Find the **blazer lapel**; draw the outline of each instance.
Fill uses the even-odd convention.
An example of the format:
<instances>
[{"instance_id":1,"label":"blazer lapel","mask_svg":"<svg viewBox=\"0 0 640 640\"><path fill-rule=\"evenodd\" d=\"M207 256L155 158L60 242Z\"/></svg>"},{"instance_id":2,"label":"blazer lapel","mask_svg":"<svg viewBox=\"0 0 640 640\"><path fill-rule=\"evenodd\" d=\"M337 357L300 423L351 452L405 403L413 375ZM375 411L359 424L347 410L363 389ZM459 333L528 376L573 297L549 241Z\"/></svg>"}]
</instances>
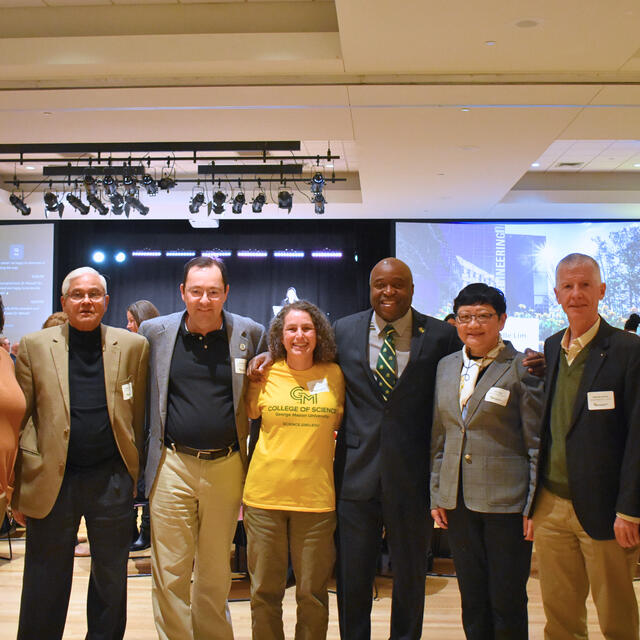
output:
<instances>
[{"instance_id":1,"label":"blazer lapel","mask_svg":"<svg viewBox=\"0 0 640 640\"><path fill-rule=\"evenodd\" d=\"M118 375L120 365L121 353L117 340L111 339L111 333L106 325L101 325L101 332L103 355L103 361L105 384L105 389L108 411L112 426L114 425L114 421L117 389Z\"/></svg>"},{"instance_id":2,"label":"blazer lapel","mask_svg":"<svg viewBox=\"0 0 640 640\"><path fill-rule=\"evenodd\" d=\"M468 423L484 398L488 392L508 370L515 355L515 350L511 345L507 345L498 355L495 361L491 363L477 384L471 397L468 402L465 423Z\"/></svg>"},{"instance_id":3,"label":"blazer lapel","mask_svg":"<svg viewBox=\"0 0 640 640\"><path fill-rule=\"evenodd\" d=\"M242 329L235 321L233 315L223 310L224 321L226 328L229 346L230 363L232 378L232 390L234 406L237 410L240 406L244 384L245 373L237 370L236 365L239 360L244 360L246 368L248 356L248 348L249 342L246 330Z\"/></svg>"},{"instance_id":4,"label":"blazer lapel","mask_svg":"<svg viewBox=\"0 0 640 640\"><path fill-rule=\"evenodd\" d=\"M155 371L156 375L156 382L158 389L158 409L161 422L162 435L164 434L168 397L168 389L171 361L180 325L184 316L181 312L169 317L169 319L159 332L160 337L157 342L157 359Z\"/></svg>"},{"instance_id":5,"label":"blazer lapel","mask_svg":"<svg viewBox=\"0 0 640 640\"><path fill-rule=\"evenodd\" d=\"M607 352L609 345L609 325L604 322L601 318L601 327L592 342L590 350L586 360L583 374L577 394L572 417L572 421L570 429L575 425L587 399L587 394L593 387L595 380L608 356Z\"/></svg>"},{"instance_id":6,"label":"blazer lapel","mask_svg":"<svg viewBox=\"0 0 640 640\"><path fill-rule=\"evenodd\" d=\"M68 422L70 422L69 377L68 371L69 367L68 356L69 324L65 324L61 326L60 334L54 337L51 344L51 353L56 372L61 394L64 404Z\"/></svg>"},{"instance_id":7,"label":"blazer lapel","mask_svg":"<svg viewBox=\"0 0 640 640\"><path fill-rule=\"evenodd\" d=\"M364 374L369 381L370 385L377 397L383 399L378 387L376 379L370 366L369 351L369 335L372 321L373 323L373 310L370 314L364 313L359 320L355 334L355 339L357 342L357 347L360 354L359 362L363 369Z\"/></svg>"}]
</instances>

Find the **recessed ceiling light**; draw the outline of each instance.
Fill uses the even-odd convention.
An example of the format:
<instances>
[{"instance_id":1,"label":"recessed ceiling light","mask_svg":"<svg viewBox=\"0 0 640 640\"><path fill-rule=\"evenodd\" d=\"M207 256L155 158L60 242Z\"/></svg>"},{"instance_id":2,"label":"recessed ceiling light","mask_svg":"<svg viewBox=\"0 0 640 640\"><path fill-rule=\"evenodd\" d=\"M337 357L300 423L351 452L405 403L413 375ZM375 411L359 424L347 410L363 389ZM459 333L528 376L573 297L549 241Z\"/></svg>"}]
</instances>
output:
<instances>
[{"instance_id":1,"label":"recessed ceiling light","mask_svg":"<svg viewBox=\"0 0 640 640\"><path fill-rule=\"evenodd\" d=\"M25 166L26 170L33 171L35 170L35 167L30 165Z\"/></svg>"},{"instance_id":2,"label":"recessed ceiling light","mask_svg":"<svg viewBox=\"0 0 640 640\"><path fill-rule=\"evenodd\" d=\"M470 110L469 108L465 107L466 108L462 108L461 111L464 112L469 112Z\"/></svg>"},{"instance_id":3,"label":"recessed ceiling light","mask_svg":"<svg viewBox=\"0 0 640 640\"><path fill-rule=\"evenodd\" d=\"M634 163L633 167L634 166L636 168L640 168L640 163Z\"/></svg>"},{"instance_id":4,"label":"recessed ceiling light","mask_svg":"<svg viewBox=\"0 0 640 640\"><path fill-rule=\"evenodd\" d=\"M531 164L531 167L536 168L540 167L540 163L539 162L535 162Z\"/></svg>"},{"instance_id":5,"label":"recessed ceiling light","mask_svg":"<svg viewBox=\"0 0 640 640\"><path fill-rule=\"evenodd\" d=\"M534 19L524 19L515 23L516 26L520 28L531 28L535 27L539 25L539 21Z\"/></svg>"},{"instance_id":6,"label":"recessed ceiling light","mask_svg":"<svg viewBox=\"0 0 640 640\"><path fill-rule=\"evenodd\" d=\"M485 40L485 45L488 46L494 46L496 45L496 41L490 40L486 41Z\"/></svg>"},{"instance_id":7,"label":"recessed ceiling light","mask_svg":"<svg viewBox=\"0 0 640 640\"><path fill-rule=\"evenodd\" d=\"M326 163L325 166L327 168L333 168L334 166L334 164L332 163Z\"/></svg>"},{"instance_id":8,"label":"recessed ceiling light","mask_svg":"<svg viewBox=\"0 0 640 640\"><path fill-rule=\"evenodd\" d=\"M43 114L43 116L48 117L52 115L52 112L50 111L44 111Z\"/></svg>"}]
</instances>

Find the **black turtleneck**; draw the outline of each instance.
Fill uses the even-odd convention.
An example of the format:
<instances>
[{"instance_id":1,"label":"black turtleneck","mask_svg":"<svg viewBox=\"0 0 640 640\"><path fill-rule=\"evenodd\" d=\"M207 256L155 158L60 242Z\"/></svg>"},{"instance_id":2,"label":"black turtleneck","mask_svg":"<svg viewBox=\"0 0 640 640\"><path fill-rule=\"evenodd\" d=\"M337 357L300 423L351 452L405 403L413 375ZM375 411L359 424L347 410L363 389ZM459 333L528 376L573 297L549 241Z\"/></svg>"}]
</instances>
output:
<instances>
[{"instance_id":1,"label":"black turtleneck","mask_svg":"<svg viewBox=\"0 0 640 640\"><path fill-rule=\"evenodd\" d=\"M67 466L71 468L81 468L93 466L119 455L109 418L106 399L101 332L100 325L93 331L78 331L69 325L69 386L70 408L70 436L67 460Z\"/></svg>"}]
</instances>

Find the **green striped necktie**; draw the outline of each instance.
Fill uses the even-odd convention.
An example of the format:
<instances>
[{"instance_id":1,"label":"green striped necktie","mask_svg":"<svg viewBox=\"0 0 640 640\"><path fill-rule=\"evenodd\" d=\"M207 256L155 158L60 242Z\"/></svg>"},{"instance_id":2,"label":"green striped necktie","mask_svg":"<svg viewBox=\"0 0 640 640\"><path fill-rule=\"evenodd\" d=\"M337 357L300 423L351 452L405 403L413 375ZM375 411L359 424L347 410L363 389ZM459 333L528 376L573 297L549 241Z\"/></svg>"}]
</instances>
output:
<instances>
[{"instance_id":1,"label":"green striped necktie","mask_svg":"<svg viewBox=\"0 0 640 640\"><path fill-rule=\"evenodd\" d=\"M378 385L386 402L389 398L391 393L397 381L397 363L396 352L394 342L394 335L396 331L392 325L388 324L383 330L384 338L380 351L376 367L376 377Z\"/></svg>"}]
</instances>

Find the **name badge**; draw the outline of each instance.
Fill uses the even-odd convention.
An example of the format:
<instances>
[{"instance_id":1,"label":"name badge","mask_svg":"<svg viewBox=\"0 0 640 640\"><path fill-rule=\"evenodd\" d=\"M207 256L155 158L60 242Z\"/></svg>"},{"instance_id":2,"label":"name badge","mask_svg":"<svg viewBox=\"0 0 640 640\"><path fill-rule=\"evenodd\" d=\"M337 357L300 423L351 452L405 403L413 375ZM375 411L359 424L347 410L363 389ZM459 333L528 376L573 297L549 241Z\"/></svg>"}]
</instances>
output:
<instances>
[{"instance_id":1,"label":"name badge","mask_svg":"<svg viewBox=\"0 0 640 640\"><path fill-rule=\"evenodd\" d=\"M129 400L133 398L133 387L132 382L128 382L122 385L122 391L123 399L125 400Z\"/></svg>"},{"instance_id":2,"label":"name badge","mask_svg":"<svg viewBox=\"0 0 640 640\"><path fill-rule=\"evenodd\" d=\"M247 360L243 358L234 358L235 373L245 375L246 371Z\"/></svg>"},{"instance_id":3,"label":"name badge","mask_svg":"<svg viewBox=\"0 0 640 640\"><path fill-rule=\"evenodd\" d=\"M615 400L613 391L599 391L595 392L587 392L588 410L610 410L615 408Z\"/></svg>"},{"instance_id":4,"label":"name badge","mask_svg":"<svg viewBox=\"0 0 640 640\"><path fill-rule=\"evenodd\" d=\"M486 394L484 399L488 402L494 403L502 406L506 406L508 402L510 395L510 391L508 390L496 387L492 387Z\"/></svg>"},{"instance_id":5,"label":"name badge","mask_svg":"<svg viewBox=\"0 0 640 640\"><path fill-rule=\"evenodd\" d=\"M307 384L308 389L311 394L316 394L329 391L328 380L326 379L309 381Z\"/></svg>"}]
</instances>

